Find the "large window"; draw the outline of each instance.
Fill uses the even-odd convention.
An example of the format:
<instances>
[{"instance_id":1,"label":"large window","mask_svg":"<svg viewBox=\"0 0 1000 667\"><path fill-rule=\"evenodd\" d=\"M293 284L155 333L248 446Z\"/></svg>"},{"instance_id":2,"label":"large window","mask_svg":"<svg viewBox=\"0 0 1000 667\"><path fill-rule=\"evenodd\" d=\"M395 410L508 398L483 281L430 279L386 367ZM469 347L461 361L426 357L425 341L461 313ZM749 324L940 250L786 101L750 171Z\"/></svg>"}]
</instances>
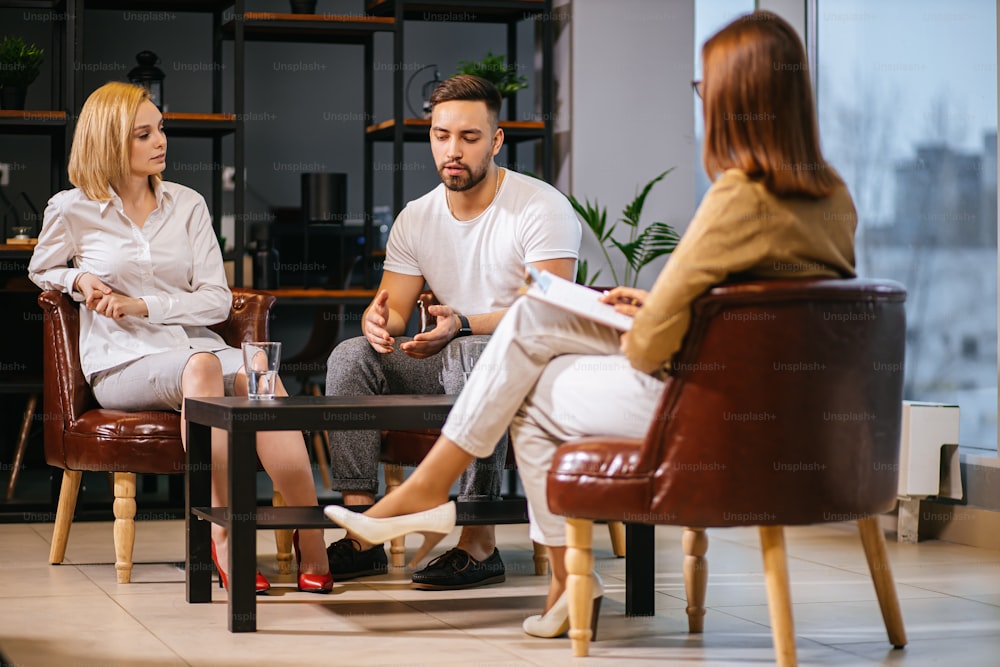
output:
<instances>
[{"instance_id":1,"label":"large window","mask_svg":"<svg viewBox=\"0 0 1000 667\"><path fill-rule=\"evenodd\" d=\"M860 214L857 241L859 275L899 280L908 288L905 393L907 399L959 404L961 412L961 445L996 450L997 420L997 28L995 0L816 0L817 89L822 143L827 157L847 181Z\"/></svg>"}]
</instances>

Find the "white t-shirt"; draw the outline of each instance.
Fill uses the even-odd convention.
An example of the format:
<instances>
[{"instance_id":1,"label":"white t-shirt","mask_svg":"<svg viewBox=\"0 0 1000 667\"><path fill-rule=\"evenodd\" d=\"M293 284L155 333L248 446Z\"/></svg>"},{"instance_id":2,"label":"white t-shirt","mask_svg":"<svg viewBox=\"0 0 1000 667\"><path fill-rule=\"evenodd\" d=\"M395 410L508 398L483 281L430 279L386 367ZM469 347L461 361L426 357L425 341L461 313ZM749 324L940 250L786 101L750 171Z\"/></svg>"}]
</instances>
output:
<instances>
[{"instance_id":1,"label":"white t-shirt","mask_svg":"<svg viewBox=\"0 0 1000 667\"><path fill-rule=\"evenodd\" d=\"M505 178L493 203L474 220L460 221L453 217L447 206L443 184L407 205L398 216L389 234L384 266L386 270L405 275L423 276L439 302L467 315L475 315L508 308L518 296L517 291L524 281L524 264L562 258L578 258L582 227L565 195L543 181L506 169Z\"/></svg>"}]
</instances>

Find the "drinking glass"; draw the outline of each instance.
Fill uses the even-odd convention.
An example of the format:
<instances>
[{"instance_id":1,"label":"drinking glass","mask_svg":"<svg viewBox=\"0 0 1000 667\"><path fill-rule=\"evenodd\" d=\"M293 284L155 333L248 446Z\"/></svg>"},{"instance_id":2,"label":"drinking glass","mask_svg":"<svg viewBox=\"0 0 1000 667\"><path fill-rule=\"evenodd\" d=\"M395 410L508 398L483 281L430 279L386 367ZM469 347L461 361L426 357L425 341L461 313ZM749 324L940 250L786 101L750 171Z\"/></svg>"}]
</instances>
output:
<instances>
[{"instance_id":1,"label":"drinking glass","mask_svg":"<svg viewBox=\"0 0 1000 667\"><path fill-rule=\"evenodd\" d=\"M248 397L252 399L274 399L280 361L281 347L281 342L242 342L245 368L248 384Z\"/></svg>"}]
</instances>

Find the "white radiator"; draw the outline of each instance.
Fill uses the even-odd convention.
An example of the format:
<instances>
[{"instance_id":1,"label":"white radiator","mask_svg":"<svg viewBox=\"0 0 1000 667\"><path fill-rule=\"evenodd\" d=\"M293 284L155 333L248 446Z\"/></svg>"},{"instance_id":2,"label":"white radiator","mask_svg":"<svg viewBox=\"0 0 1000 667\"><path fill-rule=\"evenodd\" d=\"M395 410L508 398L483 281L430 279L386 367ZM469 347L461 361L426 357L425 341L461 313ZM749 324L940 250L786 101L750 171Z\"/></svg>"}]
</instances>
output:
<instances>
[{"instance_id":1,"label":"white radiator","mask_svg":"<svg viewBox=\"0 0 1000 667\"><path fill-rule=\"evenodd\" d=\"M899 542L917 543L920 499L931 496L961 499L963 495L958 449L959 435L959 407L955 405L910 401L903 401L902 413L898 494L899 500L897 538Z\"/></svg>"}]
</instances>

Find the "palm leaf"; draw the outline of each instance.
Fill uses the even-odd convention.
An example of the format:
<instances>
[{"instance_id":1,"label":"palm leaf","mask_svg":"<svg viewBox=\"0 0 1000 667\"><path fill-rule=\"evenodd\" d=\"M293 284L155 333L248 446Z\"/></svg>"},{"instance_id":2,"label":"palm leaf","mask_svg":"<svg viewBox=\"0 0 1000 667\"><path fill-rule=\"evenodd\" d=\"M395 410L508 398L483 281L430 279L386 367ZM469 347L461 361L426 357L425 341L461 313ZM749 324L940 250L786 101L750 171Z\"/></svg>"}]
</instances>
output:
<instances>
[{"instance_id":1,"label":"palm leaf","mask_svg":"<svg viewBox=\"0 0 1000 667\"><path fill-rule=\"evenodd\" d=\"M636 263L640 257L642 249L639 239L627 242L620 242L614 239L611 239L612 244L619 249L625 258L628 265L635 269Z\"/></svg>"},{"instance_id":2,"label":"palm leaf","mask_svg":"<svg viewBox=\"0 0 1000 667\"><path fill-rule=\"evenodd\" d=\"M568 195L569 200L574 209L602 243L606 241L613 229L607 229L607 208L597 209L598 203L595 199L593 206L589 200L585 200L585 204L581 204L574 196Z\"/></svg>"},{"instance_id":3,"label":"palm leaf","mask_svg":"<svg viewBox=\"0 0 1000 667\"><path fill-rule=\"evenodd\" d=\"M588 276L588 263L586 259L582 259L578 263L575 283L584 285L593 286L601 272L599 269L593 276Z\"/></svg>"},{"instance_id":4,"label":"palm leaf","mask_svg":"<svg viewBox=\"0 0 1000 667\"><path fill-rule=\"evenodd\" d=\"M639 224L642 210L647 196L655 184L659 182L675 168L672 167L659 175L646 184L641 192L635 198L632 202L627 205L623 211L623 221L630 226L635 227Z\"/></svg>"},{"instance_id":5,"label":"palm leaf","mask_svg":"<svg viewBox=\"0 0 1000 667\"><path fill-rule=\"evenodd\" d=\"M662 222L654 222L641 231L636 241L639 248L634 264L631 264L636 273L647 264L659 257L671 253L676 247L680 239L679 235L669 224Z\"/></svg>"}]
</instances>

